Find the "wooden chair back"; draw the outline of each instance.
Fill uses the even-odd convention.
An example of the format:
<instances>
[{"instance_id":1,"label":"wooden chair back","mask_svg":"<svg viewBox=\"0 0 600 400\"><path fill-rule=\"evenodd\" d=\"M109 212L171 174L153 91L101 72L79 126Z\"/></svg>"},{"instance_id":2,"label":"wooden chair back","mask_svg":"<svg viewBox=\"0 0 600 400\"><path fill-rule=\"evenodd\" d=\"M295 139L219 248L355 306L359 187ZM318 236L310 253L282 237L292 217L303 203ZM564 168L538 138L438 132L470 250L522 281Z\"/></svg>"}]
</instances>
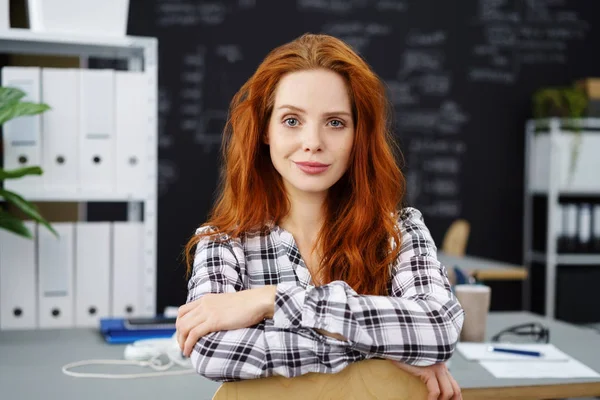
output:
<instances>
[{"instance_id":1,"label":"wooden chair back","mask_svg":"<svg viewBox=\"0 0 600 400\"><path fill-rule=\"evenodd\" d=\"M469 222L463 219L457 219L449 227L444 237L442 245L442 250L445 254L453 256L462 257L465 255L467 245L470 232L470 226Z\"/></svg>"},{"instance_id":2,"label":"wooden chair back","mask_svg":"<svg viewBox=\"0 0 600 400\"><path fill-rule=\"evenodd\" d=\"M381 399L418 400L427 398L427 390L425 384L416 377L398 368L389 360L374 359L353 363L337 374L323 374L311 373L292 378L274 377L223 383L214 395L213 400L343 400L372 400Z\"/></svg>"}]
</instances>

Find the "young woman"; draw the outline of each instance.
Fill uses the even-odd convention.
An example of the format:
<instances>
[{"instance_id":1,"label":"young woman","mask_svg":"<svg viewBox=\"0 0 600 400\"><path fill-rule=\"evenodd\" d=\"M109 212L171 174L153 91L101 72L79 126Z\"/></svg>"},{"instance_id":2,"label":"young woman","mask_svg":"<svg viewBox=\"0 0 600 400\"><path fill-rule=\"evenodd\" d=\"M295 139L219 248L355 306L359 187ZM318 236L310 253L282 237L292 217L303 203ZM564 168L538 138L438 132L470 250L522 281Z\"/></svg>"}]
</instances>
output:
<instances>
[{"instance_id":1,"label":"young woman","mask_svg":"<svg viewBox=\"0 0 600 400\"><path fill-rule=\"evenodd\" d=\"M401 207L405 182L394 156L388 118L389 108L382 83L365 62L343 42L330 36L307 34L272 51L234 97L224 135L224 166L220 196L209 219L187 243L186 258L190 275L188 302L179 309L176 338L201 375L214 380L225 381L280 375L291 377L311 372L336 373L352 362L373 358L388 359L427 382L432 398L460 398L460 390L443 363L452 355L462 327L463 310L451 292L445 269L436 258L436 247L418 209Z\"/></svg>"}]
</instances>

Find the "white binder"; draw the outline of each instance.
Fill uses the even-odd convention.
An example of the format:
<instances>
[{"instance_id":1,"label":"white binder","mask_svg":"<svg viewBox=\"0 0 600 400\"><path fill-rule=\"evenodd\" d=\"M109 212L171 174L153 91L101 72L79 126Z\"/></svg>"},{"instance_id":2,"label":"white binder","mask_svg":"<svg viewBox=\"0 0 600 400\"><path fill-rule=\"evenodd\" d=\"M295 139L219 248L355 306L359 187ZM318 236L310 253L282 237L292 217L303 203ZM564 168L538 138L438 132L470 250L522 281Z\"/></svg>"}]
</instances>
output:
<instances>
[{"instance_id":1,"label":"white binder","mask_svg":"<svg viewBox=\"0 0 600 400\"><path fill-rule=\"evenodd\" d=\"M3 126L4 162L4 169L14 169L32 166L41 166L42 162L41 141L41 115L18 117L7 122ZM40 79L41 75L39 67L2 67L2 86L19 88L27 94L22 101L39 103L41 99L40 94ZM5 180L5 189L17 192L22 195L33 193L38 189L42 181L42 176L27 176L20 179Z\"/></svg>"},{"instance_id":2,"label":"white binder","mask_svg":"<svg viewBox=\"0 0 600 400\"><path fill-rule=\"evenodd\" d=\"M18 236L5 230L0 230L0 330L19 329L35 329L37 322L36 280L36 265L35 226L34 222L26 221L25 224L34 235L34 240Z\"/></svg>"},{"instance_id":3,"label":"white binder","mask_svg":"<svg viewBox=\"0 0 600 400\"><path fill-rule=\"evenodd\" d=\"M73 303L74 299L73 293L74 229L73 223L60 223L54 222L52 225L59 235L59 239L43 226L38 225L38 274L39 328L55 328L72 327L74 323Z\"/></svg>"},{"instance_id":4,"label":"white binder","mask_svg":"<svg viewBox=\"0 0 600 400\"><path fill-rule=\"evenodd\" d=\"M109 300L110 288L111 239L111 222L77 222L75 228L75 326L82 327L99 327L100 318L106 318L110 316Z\"/></svg>"},{"instance_id":5,"label":"white binder","mask_svg":"<svg viewBox=\"0 0 600 400\"><path fill-rule=\"evenodd\" d=\"M44 188L51 193L76 193L78 181L77 175L78 167L79 109L79 71L75 69L64 69L43 68L42 73L42 101L50 105L51 109L42 115L43 136L42 140L43 166L44 173L43 178Z\"/></svg>"},{"instance_id":6,"label":"white binder","mask_svg":"<svg viewBox=\"0 0 600 400\"><path fill-rule=\"evenodd\" d=\"M115 118L116 134L117 192L129 194L144 194L145 182L148 136L151 128L148 110L148 104L150 97L150 85L146 74L139 72L115 71Z\"/></svg>"},{"instance_id":7,"label":"white binder","mask_svg":"<svg viewBox=\"0 0 600 400\"><path fill-rule=\"evenodd\" d=\"M114 70L98 70L80 69L80 106L79 175L79 189L84 192L111 193L115 190L116 170L115 155L116 151L114 117Z\"/></svg>"},{"instance_id":8,"label":"white binder","mask_svg":"<svg viewBox=\"0 0 600 400\"><path fill-rule=\"evenodd\" d=\"M142 298L143 246L143 222L113 222L113 227L112 246L113 250L112 275L112 316L117 318L122 317L142 315Z\"/></svg>"}]
</instances>

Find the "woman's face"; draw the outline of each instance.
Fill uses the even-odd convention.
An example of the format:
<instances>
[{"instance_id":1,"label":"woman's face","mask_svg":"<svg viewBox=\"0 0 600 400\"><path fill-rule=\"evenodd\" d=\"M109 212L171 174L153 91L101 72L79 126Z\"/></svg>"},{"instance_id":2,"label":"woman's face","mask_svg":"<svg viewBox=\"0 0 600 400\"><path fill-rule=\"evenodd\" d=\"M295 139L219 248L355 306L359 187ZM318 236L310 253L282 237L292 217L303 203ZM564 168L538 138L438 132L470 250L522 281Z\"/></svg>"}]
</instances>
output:
<instances>
[{"instance_id":1,"label":"woman's face","mask_svg":"<svg viewBox=\"0 0 600 400\"><path fill-rule=\"evenodd\" d=\"M301 193L314 193L325 194L343 175L347 169L354 138L354 125L352 117L351 104L344 79L335 72L320 69L295 72L285 75L280 81L276 89L274 105L268 128L267 144L269 145L272 163L283 179L284 185L288 194Z\"/></svg>"}]
</instances>

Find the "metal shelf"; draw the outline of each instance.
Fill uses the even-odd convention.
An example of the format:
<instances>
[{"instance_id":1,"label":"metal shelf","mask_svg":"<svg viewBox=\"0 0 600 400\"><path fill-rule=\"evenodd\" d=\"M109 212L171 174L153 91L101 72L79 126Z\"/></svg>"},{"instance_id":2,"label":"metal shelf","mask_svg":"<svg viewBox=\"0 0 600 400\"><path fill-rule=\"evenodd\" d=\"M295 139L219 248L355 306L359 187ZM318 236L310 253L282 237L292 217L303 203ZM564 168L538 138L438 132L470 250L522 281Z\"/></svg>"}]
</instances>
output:
<instances>
[{"instance_id":1,"label":"metal shelf","mask_svg":"<svg viewBox=\"0 0 600 400\"><path fill-rule=\"evenodd\" d=\"M40 192L36 193L19 193L24 197L33 202L140 202L145 201L148 197L141 194L106 192L84 192L78 193L56 192Z\"/></svg>"},{"instance_id":2,"label":"metal shelf","mask_svg":"<svg viewBox=\"0 0 600 400\"><path fill-rule=\"evenodd\" d=\"M524 187L523 250L523 258L528 271L532 262L544 263L546 272L544 301L546 317L555 318L557 268L567 268L571 265L600 266L600 254L559 254L556 240L558 229L557 212L561 196L600 197L600 187L594 177L565 182L565 168L569 167L570 148L564 147L565 133L572 134L574 125L581 130L582 138L592 138L595 144L600 133L600 118L583 118L579 119L561 118L527 120L525 127ZM532 251L534 203L533 205L533 195L545 195L547 207L546 213L547 229L545 240L548 247L546 252ZM531 306L531 280L529 276L523 287L523 309L529 310ZM587 160L597 160L595 153L590 154L591 147L586 147ZM595 168L586 167L585 171L594 171ZM541 125L545 125L543 129L537 129Z\"/></svg>"},{"instance_id":3,"label":"metal shelf","mask_svg":"<svg viewBox=\"0 0 600 400\"><path fill-rule=\"evenodd\" d=\"M146 194L122 193L80 193L74 194L51 192L23 194L29 200L43 202L128 202L128 221L143 221L144 229L144 266L141 277L142 305L142 315L153 316L156 311L157 258L156 254L157 238L158 164L158 126L157 122L158 110L158 39L153 37L122 36L124 37L74 35L48 32L35 32L28 29L11 28L0 32L0 54L49 55L79 57L83 69L87 66L87 59L91 57L118 59L126 59L129 71L143 71L147 76L151 94L147 102L150 115L155 116L150 120L151 128L148 133L148 158L153 161L148 164L144 188Z\"/></svg>"},{"instance_id":4,"label":"metal shelf","mask_svg":"<svg viewBox=\"0 0 600 400\"><path fill-rule=\"evenodd\" d=\"M584 188L562 189L558 190L558 196L567 196L580 197L578 196L587 197L600 197L600 187L596 189ZM534 188L530 188L529 194L534 195L548 195L549 189Z\"/></svg>"},{"instance_id":5,"label":"metal shelf","mask_svg":"<svg viewBox=\"0 0 600 400\"><path fill-rule=\"evenodd\" d=\"M596 265L600 267L600 254L593 254L556 254L556 264L561 265ZM547 259L546 253L537 251L532 251L534 252L530 252L529 257L530 261L535 262L545 263Z\"/></svg>"},{"instance_id":6,"label":"metal shelf","mask_svg":"<svg viewBox=\"0 0 600 400\"><path fill-rule=\"evenodd\" d=\"M0 51L4 53L62 55L68 55L88 57L133 58L143 58L145 47L156 45L158 39L154 38L128 36L122 37L73 35L42 32L34 32L28 29L13 28L0 32Z\"/></svg>"},{"instance_id":7,"label":"metal shelf","mask_svg":"<svg viewBox=\"0 0 600 400\"><path fill-rule=\"evenodd\" d=\"M550 131L550 126L553 121L558 121L558 129L563 132L569 132L573 131L569 128L563 128L564 126L568 127L576 125L581 129L600 130L600 118L594 117L588 117L584 118L546 118L531 120L532 129L534 129L541 125L545 125L544 129L540 131L545 132Z\"/></svg>"}]
</instances>

